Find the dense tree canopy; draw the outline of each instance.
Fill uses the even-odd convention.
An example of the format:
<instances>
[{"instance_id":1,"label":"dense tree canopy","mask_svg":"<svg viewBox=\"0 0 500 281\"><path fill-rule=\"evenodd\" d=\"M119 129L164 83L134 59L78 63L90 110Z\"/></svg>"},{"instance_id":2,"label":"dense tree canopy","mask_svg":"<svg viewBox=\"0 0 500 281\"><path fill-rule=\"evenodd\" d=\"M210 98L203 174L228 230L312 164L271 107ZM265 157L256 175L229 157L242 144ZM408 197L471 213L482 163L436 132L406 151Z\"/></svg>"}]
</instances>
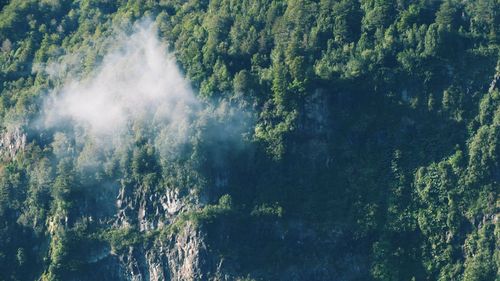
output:
<instances>
[{"instance_id":1,"label":"dense tree canopy","mask_svg":"<svg viewBox=\"0 0 500 281\"><path fill-rule=\"evenodd\" d=\"M0 280L69 280L88 269L86 250L108 243L116 252L131 245L163 238L162 234L173 232L189 219L217 233L221 224L229 225L225 238L214 237L211 247L221 255L240 264L241 275L271 281L290 265L309 264L322 260L334 268L338 253L349 251L363 257L368 268L365 280L498 280L500 261L499 248L500 126L500 1L418 0L211 0L113 1L105 0L16 0L0 2L0 123L4 131L17 126L28 134L28 144L14 158L1 153L0 174ZM223 135L240 134L250 149L210 149L230 145L210 135L210 126L218 125L217 116L207 117L207 123L193 124L194 135L175 157L162 155L157 151L147 128L134 128L134 142L111 155L93 153L92 143L71 137L78 132L38 132L34 129L44 95L64 82L43 69L69 55L76 55L79 67L63 71L86 77L100 64L109 44L108 37L119 27L129 31L134 22L146 19L152 21L201 101L218 104L226 102L250 110L254 123L242 132L226 130ZM122 230L91 217L109 218L113 211L102 202L111 191L113 182L131 194L164 193L176 185L211 198L188 211L168 228L146 233L138 224ZM268 230L278 225L288 234L298 221L315 233L316 239L291 245ZM331 233L342 233L347 248L328 245ZM219 179L221 174L228 175L226 189L207 192ZM220 158L231 165L217 164ZM248 245L237 244L244 239Z\"/></svg>"}]
</instances>

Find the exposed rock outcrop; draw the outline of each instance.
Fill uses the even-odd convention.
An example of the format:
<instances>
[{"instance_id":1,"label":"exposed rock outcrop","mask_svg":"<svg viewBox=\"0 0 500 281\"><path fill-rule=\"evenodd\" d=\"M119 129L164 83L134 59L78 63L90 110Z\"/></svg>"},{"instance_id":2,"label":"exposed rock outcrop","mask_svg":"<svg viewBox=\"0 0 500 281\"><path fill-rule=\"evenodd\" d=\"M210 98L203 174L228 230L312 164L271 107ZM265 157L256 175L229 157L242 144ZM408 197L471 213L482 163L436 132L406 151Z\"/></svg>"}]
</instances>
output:
<instances>
[{"instance_id":1,"label":"exposed rock outcrop","mask_svg":"<svg viewBox=\"0 0 500 281\"><path fill-rule=\"evenodd\" d=\"M145 237L150 235L151 239L128 247L124 250L115 253L108 248L108 257L104 258L101 254L98 260L94 258L96 270L95 274L99 277L108 280L153 281L180 280L215 280L218 262L217 258L210 254L206 242L206 237L204 231L194 223L187 221L180 226L178 230L159 234L164 229L179 219L179 214L194 208L198 205L194 195L175 188L160 192L154 191L147 187L122 184L115 202L117 212L114 219L114 228L136 228Z\"/></svg>"},{"instance_id":2,"label":"exposed rock outcrop","mask_svg":"<svg viewBox=\"0 0 500 281\"><path fill-rule=\"evenodd\" d=\"M23 151L26 145L26 134L18 127L10 128L0 132L0 159L14 159L19 152Z\"/></svg>"},{"instance_id":3,"label":"exposed rock outcrop","mask_svg":"<svg viewBox=\"0 0 500 281\"><path fill-rule=\"evenodd\" d=\"M497 72L494 77L491 83L490 84L489 90L490 92L496 90L494 89L499 89L500 85L500 72Z\"/></svg>"}]
</instances>

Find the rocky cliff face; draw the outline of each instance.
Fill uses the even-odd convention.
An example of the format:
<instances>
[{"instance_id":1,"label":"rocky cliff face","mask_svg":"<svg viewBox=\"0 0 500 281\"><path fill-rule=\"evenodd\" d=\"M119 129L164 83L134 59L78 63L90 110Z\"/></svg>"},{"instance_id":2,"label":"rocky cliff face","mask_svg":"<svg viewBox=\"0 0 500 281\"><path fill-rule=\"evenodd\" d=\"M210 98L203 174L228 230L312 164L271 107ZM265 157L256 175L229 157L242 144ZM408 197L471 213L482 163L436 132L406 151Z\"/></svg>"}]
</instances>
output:
<instances>
[{"instance_id":1,"label":"rocky cliff face","mask_svg":"<svg viewBox=\"0 0 500 281\"><path fill-rule=\"evenodd\" d=\"M117 280L126 280L141 281L152 280L156 281L165 280L209 280L213 279L213 265L205 243L203 234L192 224L188 224L180 232L175 235L171 235L166 241L155 241L148 245L144 245L136 247L131 247L123 254L116 255L117 263L120 268Z\"/></svg>"},{"instance_id":2,"label":"rocky cliff face","mask_svg":"<svg viewBox=\"0 0 500 281\"><path fill-rule=\"evenodd\" d=\"M11 159L15 158L18 153L24 150L26 143L26 134L22 132L22 130L18 127L13 128L9 128L3 131L0 131L0 159Z\"/></svg>"},{"instance_id":3,"label":"rocky cliff face","mask_svg":"<svg viewBox=\"0 0 500 281\"><path fill-rule=\"evenodd\" d=\"M246 237L231 236L233 227L239 227L225 221L217 222L215 227L208 229L190 221L181 224L178 230L158 235L154 234L179 222L184 214L201 209L209 202L213 202L226 191L231 182L231 165L221 165L217 168L213 168L211 172L213 176L212 187L207 187L202 195L188 189L171 187L158 193L153 187L121 183L115 195L108 203L114 206L114 214L109 220L115 229L123 229L131 226L144 235L154 237L142 243L128 246L124 250L117 252L108 247L95 256L95 276L85 277L89 279L102 278L109 280L157 281L166 280L251 280L249 276L266 280L357 280L368 274L368 263L365 257L353 251L349 232L344 232L342 228L332 230L328 233L320 233L305 221L298 220L282 222L264 220L260 223L246 226ZM299 131L310 136L296 146L298 151L304 151L303 159L310 165L327 168L332 160L328 158L327 144L331 137L326 128L331 126L326 92L318 90L308 99L304 109L305 113L299 125ZM252 259L267 259L265 252L253 247L250 252L255 256L246 261L240 258L246 253L237 249L269 244L274 243L278 251L283 251L283 256L298 257L304 255L310 257L307 263L292 259L286 267L270 264L265 266L275 267L271 272L258 266L248 269L244 263L258 264L262 263ZM222 258L218 249L225 246L239 253ZM330 256L331 252L343 253L332 260Z\"/></svg>"},{"instance_id":4,"label":"rocky cliff face","mask_svg":"<svg viewBox=\"0 0 500 281\"><path fill-rule=\"evenodd\" d=\"M193 195L183 194L176 190L170 190L161 195L138 186L134 188L123 185L119 190L116 198L109 198L108 204L114 204L116 214L106 220L113 225L113 229L126 229L132 226L138 226L140 235L150 237L142 242L129 245L118 251L106 245L102 245L100 249L91 254L88 263L94 270L86 272L86 276L78 276L74 280L128 280L132 281L191 280L213 280L215 275L217 261L210 255L205 242L205 234L197 226L189 221L182 225L177 231L165 233L160 235L159 231L177 220L179 214L194 207L192 203ZM106 221L105 217L99 220Z\"/></svg>"}]
</instances>

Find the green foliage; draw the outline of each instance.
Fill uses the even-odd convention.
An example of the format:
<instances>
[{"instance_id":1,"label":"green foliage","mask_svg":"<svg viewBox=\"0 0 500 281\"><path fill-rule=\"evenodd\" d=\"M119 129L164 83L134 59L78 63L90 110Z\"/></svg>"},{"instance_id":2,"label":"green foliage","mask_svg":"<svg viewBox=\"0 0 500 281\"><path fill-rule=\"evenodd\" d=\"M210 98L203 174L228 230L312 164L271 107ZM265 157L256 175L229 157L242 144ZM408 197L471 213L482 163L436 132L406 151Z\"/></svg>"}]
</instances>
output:
<instances>
[{"instance_id":1,"label":"green foliage","mask_svg":"<svg viewBox=\"0 0 500 281\"><path fill-rule=\"evenodd\" d=\"M0 137L7 128L18 127L28 132L28 143L23 153L0 162L0 280L70 280L89 269L87 250L110 246L117 254L181 232L189 224L212 231L211 251L241 266L243 281L258 276L273 280L292 269L315 268L316 264L336 272L344 271L343 254L359 259L361 279L390 280L495 280L499 269L498 190L500 175L500 99L497 67L500 47L500 2L496 0L458 1L349 0L133 1L33 1L0 1ZM135 141L110 153L72 131L37 133L41 104L48 91L63 84L64 75L87 77L98 67L109 44L106 39L117 27L125 29L144 17L154 21L160 34L202 101L228 101L249 106L256 120L240 143L223 142L211 135L241 135L235 128L219 131L217 123L209 118L193 125L195 132L186 143L167 152L154 145L155 128L134 124ZM148 203L176 189L187 204L155 230L141 232L133 209L128 228L115 228L105 223L114 220L117 188L125 198ZM60 61L64 55L76 56L79 67L62 70L63 77L55 78L41 70ZM144 216L161 216L149 210ZM304 281L314 277L300 275ZM340 239L332 233L344 233Z\"/></svg>"},{"instance_id":2,"label":"green foliage","mask_svg":"<svg viewBox=\"0 0 500 281\"><path fill-rule=\"evenodd\" d=\"M112 252L119 253L123 251L128 249L128 247L136 245L142 243L144 239L141 233L129 227L127 228L111 229L106 231L101 235L101 239L108 241L111 246Z\"/></svg>"},{"instance_id":3,"label":"green foliage","mask_svg":"<svg viewBox=\"0 0 500 281\"><path fill-rule=\"evenodd\" d=\"M495 267L498 267L494 263L496 258L498 263L498 257L494 258L495 252L499 253L495 249L495 245L498 237L495 237L493 231L499 226L494 226L490 224L483 227L478 231L470 235L465 242L466 261L464 267L465 267L463 280L467 281L472 280L476 281L489 280L495 280L498 276L498 270L495 271Z\"/></svg>"},{"instance_id":4,"label":"green foliage","mask_svg":"<svg viewBox=\"0 0 500 281\"><path fill-rule=\"evenodd\" d=\"M218 204L211 205L207 205L200 210L196 210L190 211L183 213L170 225L162 230L163 237L167 237L169 235L178 233L186 227L188 223L196 227L206 224L212 223L216 220L231 213L232 211L232 201L231 196L226 194L222 196L219 200Z\"/></svg>"},{"instance_id":5,"label":"green foliage","mask_svg":"<svg viewBox=\"0 0 500 281\"><path fill-rule=\"evenodd\" d=\"M93 234L96 230L89 225L88 222L80 221L70 228L65 228L58 226L54 231L51 237L49 248L49 253L48 257L50 261L47 270L41 275L41 280L66 280L78 275L83 270L89 270L86 267L91 254L102 246L100 241Z\"/></svg>"},{"instance_id":6,"label":"green foliage","mask_svg":"<svg viewBox=\"0 0 500 281\"><path fill-rule=\"evenodd\" d=\"M281 218L283 215L283 208L276 203L272 204L264 204L257 206L252 210L251 215L254 216L260 217L261 216L268 216Z\"/></svg>"}]
</instances>

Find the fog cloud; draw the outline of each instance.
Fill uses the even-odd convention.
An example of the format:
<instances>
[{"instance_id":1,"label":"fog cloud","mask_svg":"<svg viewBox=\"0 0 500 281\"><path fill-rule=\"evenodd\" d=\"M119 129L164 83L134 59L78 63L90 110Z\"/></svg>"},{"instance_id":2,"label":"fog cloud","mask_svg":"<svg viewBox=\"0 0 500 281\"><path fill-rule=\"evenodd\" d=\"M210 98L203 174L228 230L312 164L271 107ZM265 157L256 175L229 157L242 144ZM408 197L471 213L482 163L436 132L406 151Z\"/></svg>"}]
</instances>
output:
<instances>
[{"instance_id":1,"label":"fog cloud","mask_svg":"<svg viewBox=\"0 0 500 281\"><path fill-rule=\"evenodd\" d=\"M75 77L66 77L65 82L61 87L51 93L44 104L44 112L43 123L46 128L56 128L69 123L78 128L83 128L86 133L97 140L121 135L137 122L143 122L145 126L166 128L178 138L185 137L189 121L193 113L199 109L200 105L188 83L181 73L173 56L167 53L166 46L159 41L154 25L142 23L135 26L133 34L116 33L110 43L109 52L105 54L99 66L87 78ZM63 63L56 66L52 66L46 70L49 74L54 73L54 69L67 69L75 66L73 59L69 67Z\"/></svg>"}]
</instances>

